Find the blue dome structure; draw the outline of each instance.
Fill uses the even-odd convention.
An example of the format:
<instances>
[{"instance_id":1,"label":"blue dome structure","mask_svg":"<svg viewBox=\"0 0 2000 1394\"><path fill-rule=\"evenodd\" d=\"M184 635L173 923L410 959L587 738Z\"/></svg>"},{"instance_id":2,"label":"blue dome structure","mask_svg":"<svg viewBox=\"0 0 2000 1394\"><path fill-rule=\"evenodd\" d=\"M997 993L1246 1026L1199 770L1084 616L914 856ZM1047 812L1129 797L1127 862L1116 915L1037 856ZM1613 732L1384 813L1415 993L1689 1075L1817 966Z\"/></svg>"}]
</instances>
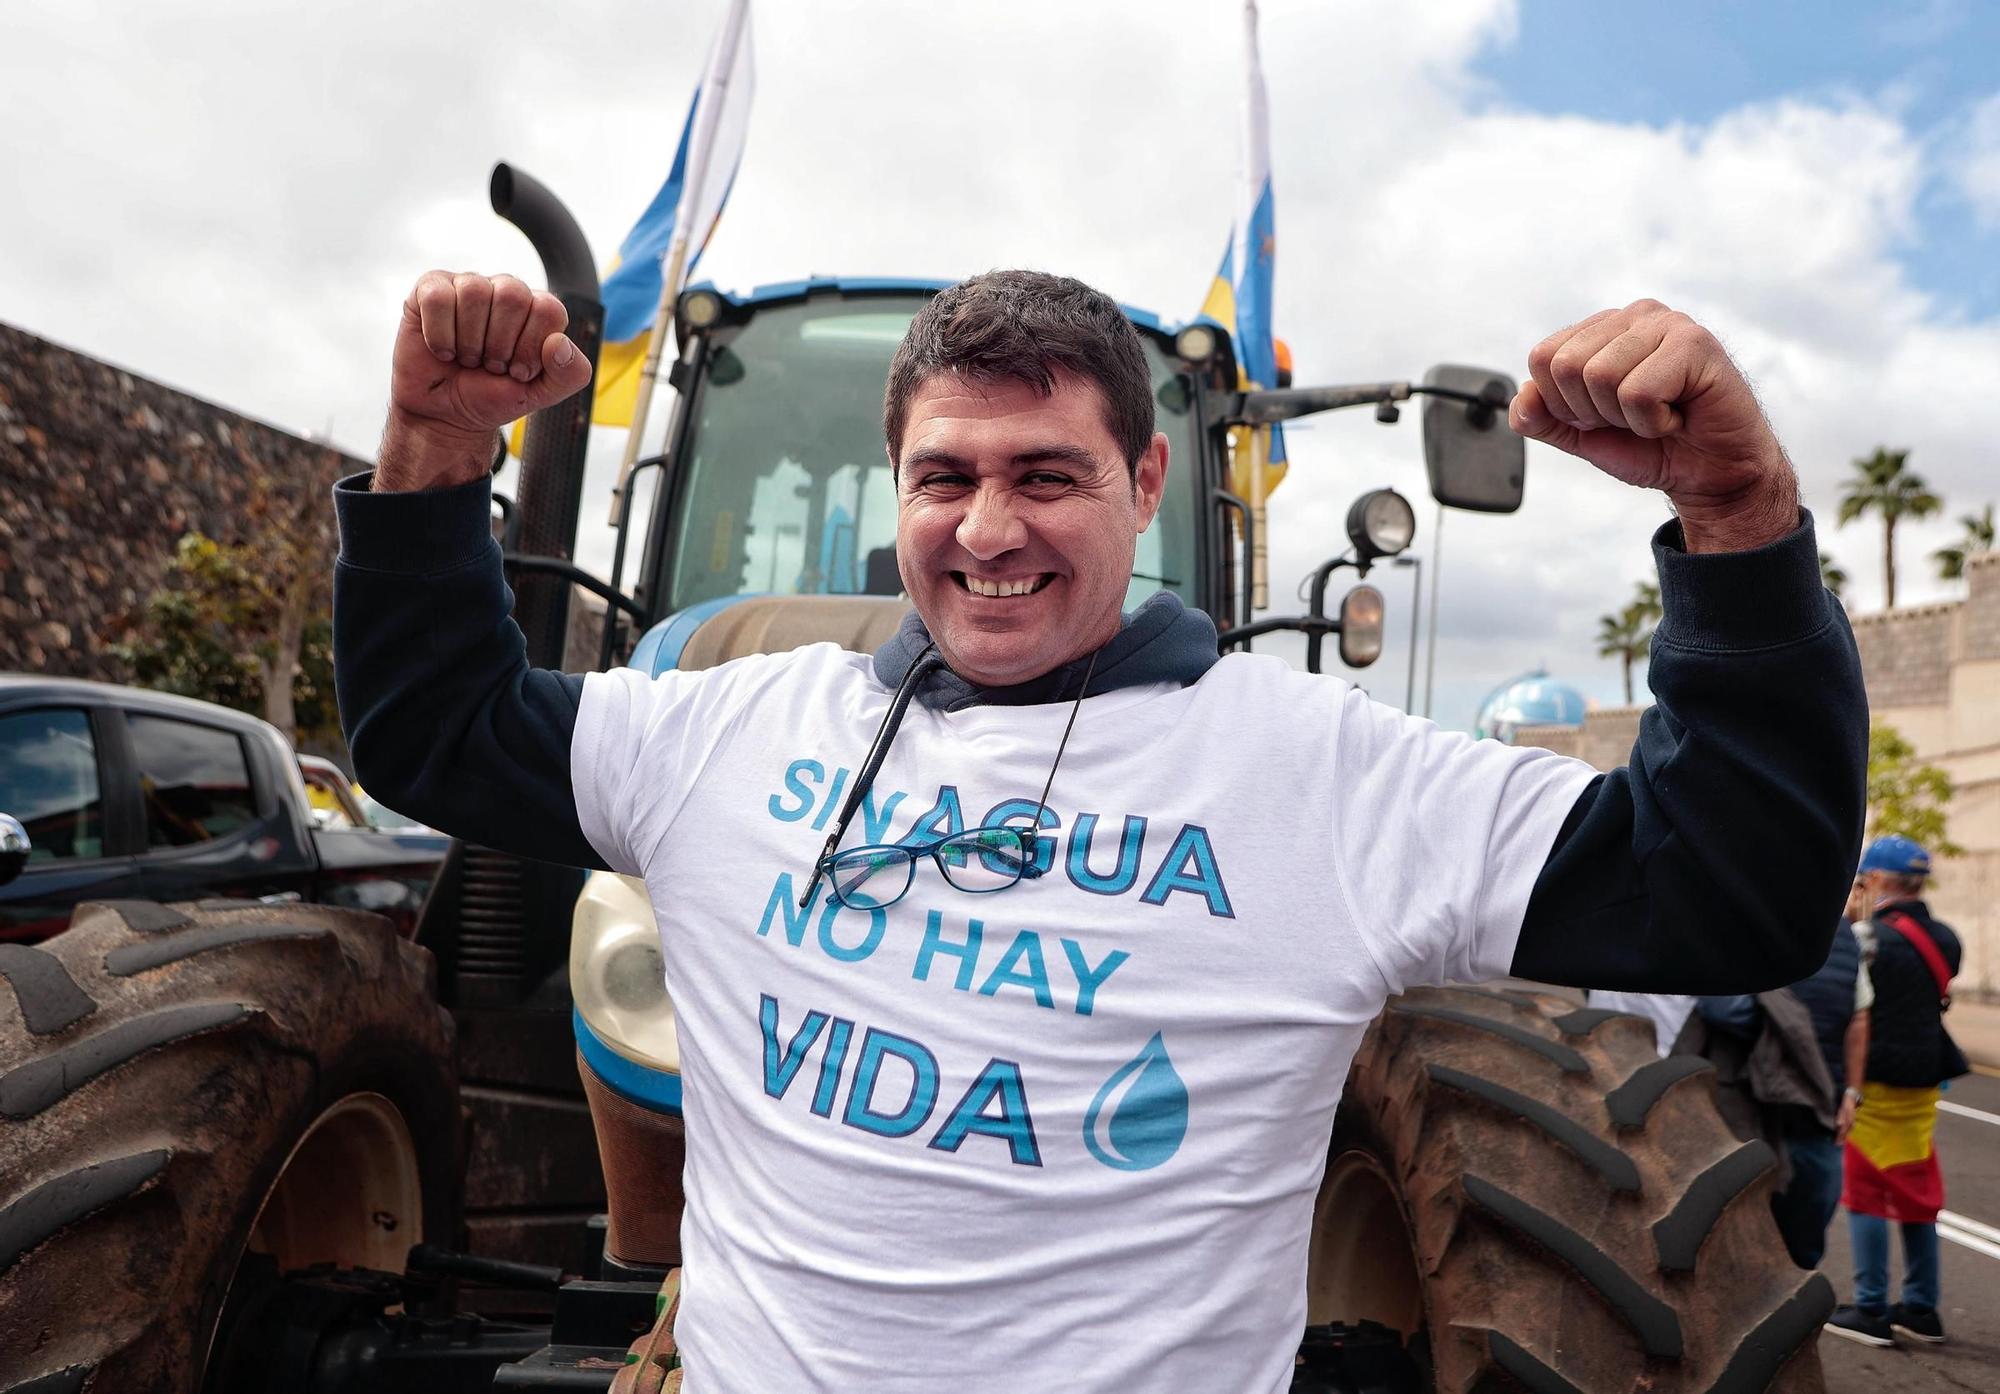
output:
<instances>
[{"instance_id":1,"label":"blue dome structure","mask_svg":"<svg viewBox=\"0 0 2000 1394\"><path fill-rule=\"evenodd\" d=\"M1544 668L1508 680L1492 692L1480 706L1474 729L1475 737L1496 739L1511 744L1517 730L1524 726L1546 725L1579 727L1583 724L1586 708L1585 698L1574 688L1551 678Z\"/></svg>"}]
</instances>

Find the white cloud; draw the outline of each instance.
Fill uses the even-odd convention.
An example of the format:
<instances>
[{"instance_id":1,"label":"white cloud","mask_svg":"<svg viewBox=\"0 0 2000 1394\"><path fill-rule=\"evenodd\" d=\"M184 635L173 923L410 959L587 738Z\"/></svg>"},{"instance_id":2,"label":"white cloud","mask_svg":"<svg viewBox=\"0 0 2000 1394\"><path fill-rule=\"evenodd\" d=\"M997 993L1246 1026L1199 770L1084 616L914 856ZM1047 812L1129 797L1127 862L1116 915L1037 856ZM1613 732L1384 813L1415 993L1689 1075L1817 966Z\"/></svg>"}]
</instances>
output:
<instances>
[{"instance_id":1,"label":"white cloud","mask_svg":"<svg viewBox=\"0 0 2000 1394\"><path fill-rule=\"evenodd\" d=\"M486 170L506 158L555 187L606 258L661 176L721 4L572 0L558 12L521 0L457 6L267 6L243 0L165 0L150 6L10 7L0 19L0 80L16 124L0 165L0 317L298 431L325 428L358 453L373 446L394 307L428 265L534 269L524 241L485 207ZM1519 370L1536 338L1598 307L1653 294L1711 323L1751 374L1828 523L1846 462L1882 444L1913 449L1912 463L1961 511L1992 496L1989 442L2000 435L2000 326L1914 290L1899 267L1926 179L1951 175L2000 220L2000 98L1979 111L1969 159L1927 146L1890 105L1782 100L1667 129L1511 111L1472 75L1475 56L1516 33L1515 5L1490 0L1390 7L1272 0L1262 7L1279 227L1278 318L1305 382L1413 376L1436 360ZM738 286L820 272L951 276L1006 263L1063 269L1172 317L1194 309L1227 233L1240 80L1236 7L1177 0L1089 5L1030 0L1004 7L759 1L758 90L745 165L703 272ZM1484 688L1543 660L1605 701L1617 700L1617 667L1590 652L1595 623L1644 573L1661 506L1537 448L1522 514L1448 520L1437 713L1463 725ZM1415 411L1390 430L1355 412L1293 433L1294 476L1275 500L1273 595L1339 546L1348 500L1376 484L1423 490ZM1822 542L1848 567L1861 605L1879 596L1876 531L1828 528ZM1377 574L1391 601L1390 647L1368 682L1391 699L1404 690L1407 579ZM580 555L602 569L610 537L599 527L617 436L596 442ZM1908 599L1940 595L1924 556L1956 529L1949 521L1908 529L1900 547ZM1418 552L1432 555L1431 508L1420 504Z\"/></svg>"},{"instance_id":2,"label":"white cloud","mask_svg":"<svg viewBox=\"0 0 2000 1394\"><path fill-rule=\"evenodd\" d=\"M1963 147L1952 172L1961 191L1971 204L1982 226L1990 230L2000 230L2000 92L1976 106L1966 121L1962 135Z\"/></svg>"}]
</instances>

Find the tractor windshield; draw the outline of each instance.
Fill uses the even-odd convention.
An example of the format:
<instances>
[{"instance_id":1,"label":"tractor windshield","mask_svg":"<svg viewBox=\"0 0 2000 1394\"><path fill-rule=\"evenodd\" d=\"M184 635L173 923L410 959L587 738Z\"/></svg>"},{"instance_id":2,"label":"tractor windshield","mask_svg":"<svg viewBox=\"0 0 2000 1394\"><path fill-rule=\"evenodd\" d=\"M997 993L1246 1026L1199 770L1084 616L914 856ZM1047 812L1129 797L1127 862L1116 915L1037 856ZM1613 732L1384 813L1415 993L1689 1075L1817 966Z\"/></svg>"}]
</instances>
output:
<instances>
[{"instance_id":1,"label":"tractor windshield","mask_svg":"<svg viewBox=\"0 0 2000 1394\"><path fill-rule=\"evenodd\" d=\"M881 404L888 367L922 296L820 298L763 309L738 328L720 330L691 410L695 416L683 447L665 609L678 610L708 600L747 593L896 595L901 589L895 564L896 490L882 445ZM1192 500L1197 443L1177 367L1149 335L1142 335L1160 399L1159 422L1173 444L1168 493L1160 515L1139 542L1127 608L1164 587L1195 603Z\"/></svg>"}]
</instances>

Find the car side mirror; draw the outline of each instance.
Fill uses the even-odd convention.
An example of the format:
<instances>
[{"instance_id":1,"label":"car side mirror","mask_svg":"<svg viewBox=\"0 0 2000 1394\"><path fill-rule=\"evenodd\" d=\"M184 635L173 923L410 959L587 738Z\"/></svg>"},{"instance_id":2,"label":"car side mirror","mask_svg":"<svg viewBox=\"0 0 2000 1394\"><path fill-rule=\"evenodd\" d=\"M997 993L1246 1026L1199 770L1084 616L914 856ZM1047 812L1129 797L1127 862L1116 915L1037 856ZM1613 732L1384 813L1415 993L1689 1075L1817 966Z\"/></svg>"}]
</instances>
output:
<instances>
[{"instance_id":1,"label":"car side mirror","mask_svg":"<svg viewBox=\"0 0 2000 1394\"><path fill-rule=\"evenodd\" d=\"M16 879L25 866L33 846L24 825L11 815L0 814L0 886Z\"/></svg>"},{"instance_id":2,"label":"car side mirror","mask_svg":"<svg viewBox=\"0 0 2000 1394\"><path fill-rule=\"evenodd\" d=\"M1506 513L1519 510L1525 490L1525 441L1507 425L1507 408L1517 388L1514 380L1501 373L1475 367L1440 365L1428 370L1422 384L1429 389L1422 421L1424 452L1431 493L1442 505L1477 512Z\"/></svg>"}]
</instances>

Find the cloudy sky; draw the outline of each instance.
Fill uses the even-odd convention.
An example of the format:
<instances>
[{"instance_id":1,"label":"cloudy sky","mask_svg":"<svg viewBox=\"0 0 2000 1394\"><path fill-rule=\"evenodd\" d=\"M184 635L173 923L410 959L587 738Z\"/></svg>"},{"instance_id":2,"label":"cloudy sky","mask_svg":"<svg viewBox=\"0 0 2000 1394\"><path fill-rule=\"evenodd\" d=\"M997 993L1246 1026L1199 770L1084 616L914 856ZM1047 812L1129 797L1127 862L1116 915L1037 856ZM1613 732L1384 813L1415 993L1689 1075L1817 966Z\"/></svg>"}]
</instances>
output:
<instances>
[{"instance_id":1,"label":"cloudy sky","mask_svg":"<svg viewBox=\"0 0 2000 1394\"><path fill-rule=\"evenodd\" d=\"M1949 509L1899 542L1904 601L1950 598L1927 556L1959 531L1953 519L2000 494L2000 75L2000 16L1975 2L1608 6L1586 0L1266 1L1262 8L1277 207L1277 330L1293 344L1300 383L1415 376L1439 360L1519 371L1534 340L1591 310L1652 294L1709 323L1752 375L1799 468L1858 611L1880 605L1880 528L1830 526L1839 479L1878 444L1907 449ZM536 272L530 249L485 203L488 169L505 159L553 186L606 258L662 178L722 0L289 4L260 0L77 0L0 9L0 319L252 415L371 454L385 399L387 352L401 296L426 266ZM1060 269L1173 319L1195 311L1229 228L1240 87L1240 9L1230 0L1015 0L1007 4L756 0L757 87L747 155L703 274L732 287L823 273L952 277L1003 264ZM1596 616L1628 598L1662 505L1532 447L1527 506L1511 518L1450 514L1444 527L1436 716L1462 727L1493 683L1543 663L1599 701L1619 701L1617 665L1592 653ZM1393 430L1355 412L1293 432L1294 474L1274 500L1273 596L1335 549L1348 501L1369 486L1424 490L1415 412ZM1391 647L1364 681L1392 702L1404 695L1408 573L1386 573ZM597 526L621 436L599 433L580 554L602 570L610 534ZM1433 512L1423 504L1416 552L1434 559Z\"/></svg>"}]
</instances>

